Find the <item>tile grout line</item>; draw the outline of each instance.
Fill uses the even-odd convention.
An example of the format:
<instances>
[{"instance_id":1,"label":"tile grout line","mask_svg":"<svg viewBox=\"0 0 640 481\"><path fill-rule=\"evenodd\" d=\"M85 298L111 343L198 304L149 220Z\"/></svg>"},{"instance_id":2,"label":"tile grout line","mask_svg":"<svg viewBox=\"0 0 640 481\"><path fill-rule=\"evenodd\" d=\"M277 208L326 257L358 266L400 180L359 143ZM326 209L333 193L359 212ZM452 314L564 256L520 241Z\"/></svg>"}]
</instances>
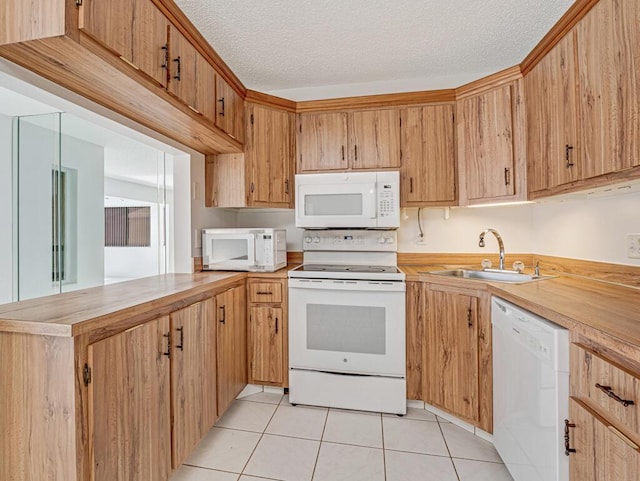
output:
<instances>
[{"instance_id":1,"label":"tile grout line","mask_svg":"<svg viewBox=\"0 0 640 481\"><path fill-rule=\"evenodd\" d=\"M440 431L444 441L446 449L449 454L449 457L454 470L454 472L458 481L461 481L455 464L453 461L453 458L450 450L440 422L437 416L436 415L436 420L438 424L438 427Z\"/></svg>"},{"instance_id":2,"label":"tile grout line","mask_svg":"<svg viewBox=\"0 0 640 481\"><path fill-rule=\"evenodd\" d=\"M318 450L311 477L310 481L312 481L315 476L315 474L319 458L320 451L322 446L324 435L326 428L330 411L331 408L327 408L327 412L326 415L325 420L319 442Z\"/></svg>"},{"instance_id":3,"label":"tile grout line","mask_svg":"<svg viewBox=\"0 0 640 481\"><path fill-rule=\"evenodd\" d=\"M243 467L239 475L239 479L243 475L245 470L248 465L258 446L264 437L265 433L266 430L276 413L280 405L279 403L274 410L274 411L265 426L262 433L261 432L260 437L258 441L254 447L251 453Z\"/></svg>"}]
</instances>

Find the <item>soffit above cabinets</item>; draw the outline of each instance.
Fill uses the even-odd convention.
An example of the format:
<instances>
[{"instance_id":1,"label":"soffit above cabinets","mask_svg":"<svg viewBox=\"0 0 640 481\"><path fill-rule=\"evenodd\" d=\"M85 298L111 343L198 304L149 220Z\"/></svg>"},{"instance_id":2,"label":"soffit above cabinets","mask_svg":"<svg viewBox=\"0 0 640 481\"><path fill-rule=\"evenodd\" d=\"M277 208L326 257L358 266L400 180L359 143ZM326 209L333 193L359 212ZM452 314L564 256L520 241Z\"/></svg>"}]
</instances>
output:
<instances>
[{"instance_id":1,"label":"soffit above cabinets","mask_svg":"<svg viewBox=\"0 0 640 481\"><path fill-rule=\"evenodd\" d=\"M251 89L278 95L294 100L301 100L456 87L521 62L569 7L573 0L400 0L396 1L370 0L278 0L265 2L260 0L231 1L225 0L175 0L179 6L244 84Z\"/></svg>"}]
</instances>

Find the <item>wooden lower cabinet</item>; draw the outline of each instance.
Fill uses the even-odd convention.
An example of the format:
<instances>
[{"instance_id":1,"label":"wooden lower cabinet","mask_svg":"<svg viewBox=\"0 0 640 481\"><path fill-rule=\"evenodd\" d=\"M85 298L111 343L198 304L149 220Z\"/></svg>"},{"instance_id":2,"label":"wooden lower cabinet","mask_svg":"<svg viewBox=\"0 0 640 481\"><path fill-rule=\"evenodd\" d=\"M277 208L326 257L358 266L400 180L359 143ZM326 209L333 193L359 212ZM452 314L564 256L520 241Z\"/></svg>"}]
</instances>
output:
<instances>
[{"instance_id":1,"label":"wooden lower cabinet","mask_svg":"<svg viewBox=\"0 0 640 481\"><path fill-rule=\"evenodd\" d=\"M215 299L209 299L194 304L171 314L172 355L171 364L171 388L173 412L173 448L172 463L174 469L178 467L215 423L217 419L216 388L216 338Z\"/></svg>"},{"instance_id":2,"label":"wooden lower cabinet","mask_svg":"<svg viewBox=\"0 0 640 481\"><path fill-rule=\"evenodd\" d=\"M424 362L423 393L425 402L441 409L488 432L492 432L493 425L492 414L492 374L491 351L490 297L486 291L434 284L428 284L426 303L427 303L424 333Z\"/></svg>"},{"instance_id":3,"label":"wooden lower cabinet","mask_svg":"<svg viewBox=\"0 0 640 481\"><path fill-rule=\"evenodd\" d=\"M406 371L407 399L416 400L424 400L423 386L425 346L425 328L427 309L427 284L422 282L406 282Z\"/></svg>"},{"instance_id":4,"label":"wooden lower cabinet","mask_svg":"<svg viewBox=\"0 0 640 481\"><path fill-rule=\"evenodd\" d=\"M570 481L634 481L640 479L640 449L636 443L623 434L604 418L582 401L572 397L569 402L569 418L568 433L569 448L576 451L570 453Z\"/></svg>"},{"instance_id":5,"label":"wooden lower cabinet","mask_svg":"<svg viewBox=\"0 0 640 481\"><path fill-rule=\"evenodd\" d=\"M248 279L249 304L248 311L249 318L248 331L248 350L249 364L248 375L250 383L283 387L288 386L287 325L287 290L286 279L278 279L268 280L264 278Z\"/></svg>"},{"instance_id":6,"label":"wooden lower cabinet","mask_svg":"<svg viewBox=\"0 0 640 481\"><path fill-rule=\"evenodd\" d=\"M88 349L88 362L92 375L88 393L89 413L90 458L92 463L92 481L132 480L167 480L171 471L171 401L170 378L169 341L169 315L156 319L90 345Z\"/></svg>"},{"instance_id":7,"label":"wooden lower cabinet","mask_svg":"<svg viewBox=\"0 0 640 481\"><path fill-rule=\"evenodd\" d=\"M217 346L216 370L218 374L217 381L217 412L219 417L228 408L247 383L247 343L246 320L246 287L242 285L226 290L216 296Z\"/></svg>"}]
</instances>

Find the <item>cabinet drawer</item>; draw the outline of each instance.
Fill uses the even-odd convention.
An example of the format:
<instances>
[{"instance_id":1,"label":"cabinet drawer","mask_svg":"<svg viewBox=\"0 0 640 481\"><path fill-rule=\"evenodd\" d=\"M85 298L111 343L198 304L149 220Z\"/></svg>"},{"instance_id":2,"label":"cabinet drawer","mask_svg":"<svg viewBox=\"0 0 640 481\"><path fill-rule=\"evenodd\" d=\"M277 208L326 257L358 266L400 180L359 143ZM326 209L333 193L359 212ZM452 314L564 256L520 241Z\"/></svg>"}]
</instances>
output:
<instances>
[{"instance_id":1,"label":"cabinet drawer","mask_svg":"<svg viewBox=\"0 0 640 481\"><path fill-rule=\"evenodd\" d=\"M578 344L571 344L571 389L573 395L587 400L601 411L603 415L620 425L624 426L634 433L640 434L639 420L640 416L640 375L615 362L606 359L586 346Z\"/></svg>"},{"instance_id":2,"label":"cabinet drawer","mask_svg":"<svg viewBox=\"0 0 640 481\"><path fill-rule=\"evenodd\" d=\"M282 284L279 282L256 282L249 284L249 302L254 303L278 303L282 302Z\"/></svg>"}]
</instances>

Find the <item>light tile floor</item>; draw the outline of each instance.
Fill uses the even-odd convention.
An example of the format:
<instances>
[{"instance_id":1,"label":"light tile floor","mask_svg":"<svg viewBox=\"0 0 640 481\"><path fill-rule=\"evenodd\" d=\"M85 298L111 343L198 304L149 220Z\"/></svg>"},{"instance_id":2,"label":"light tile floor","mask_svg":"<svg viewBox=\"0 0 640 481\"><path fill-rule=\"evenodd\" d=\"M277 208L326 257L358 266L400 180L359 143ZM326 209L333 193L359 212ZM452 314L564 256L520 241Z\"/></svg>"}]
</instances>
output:
<instances>
[{"instance_id":1,"label":"light tile floor","mask_svg":"<svg viewBox=\"0 0 640 481\"><path fill-rule=\"evenodd\" d=\"M238 399L196 448L185 464L174 475L171 481L459 481L513 481L491 444L423 409L410 408L404 418L393 415L289 405L287 396L264 392Z\"/></svg>"}]
</instances>

